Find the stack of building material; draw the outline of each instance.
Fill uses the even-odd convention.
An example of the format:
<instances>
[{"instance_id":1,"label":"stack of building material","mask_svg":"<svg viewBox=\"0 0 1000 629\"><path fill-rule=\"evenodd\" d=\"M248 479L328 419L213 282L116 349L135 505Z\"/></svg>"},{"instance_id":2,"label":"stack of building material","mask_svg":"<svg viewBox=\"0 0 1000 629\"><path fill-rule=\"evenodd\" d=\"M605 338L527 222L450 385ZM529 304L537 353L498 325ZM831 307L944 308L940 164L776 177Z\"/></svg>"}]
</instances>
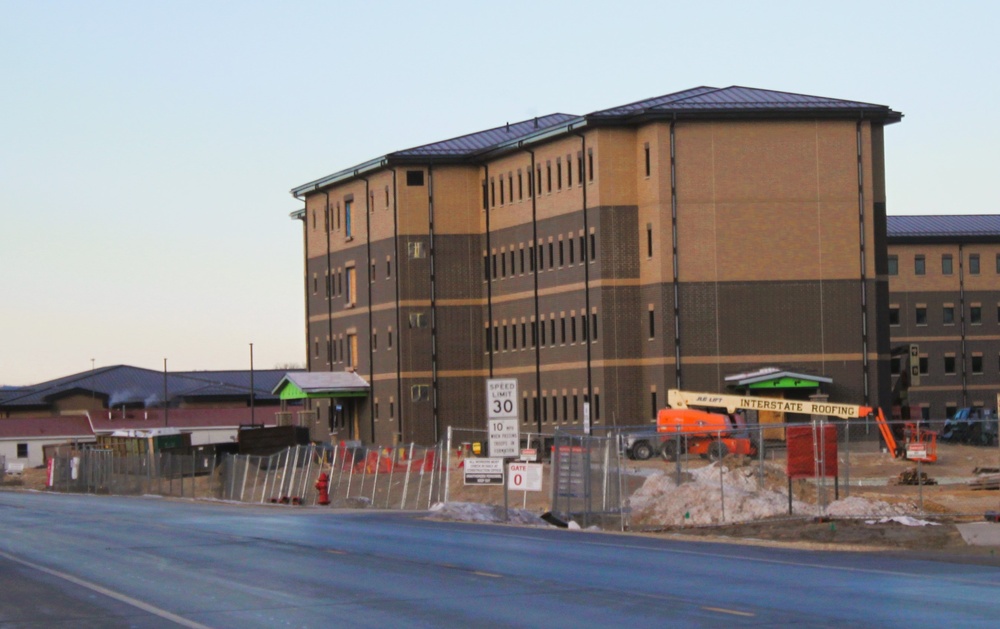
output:
<instances>
[{"instance_id":1,"label":"stack of building material","mask_svg":"<svg viewBox=\"0 0 1000 629\"><path fill-rule=\"evenodd\" d=\"M968 482L969 487L974 490L1000 490L1000 473L994 473L990 474L982 474L973 479Z\"/></svg>"}]
</instances>

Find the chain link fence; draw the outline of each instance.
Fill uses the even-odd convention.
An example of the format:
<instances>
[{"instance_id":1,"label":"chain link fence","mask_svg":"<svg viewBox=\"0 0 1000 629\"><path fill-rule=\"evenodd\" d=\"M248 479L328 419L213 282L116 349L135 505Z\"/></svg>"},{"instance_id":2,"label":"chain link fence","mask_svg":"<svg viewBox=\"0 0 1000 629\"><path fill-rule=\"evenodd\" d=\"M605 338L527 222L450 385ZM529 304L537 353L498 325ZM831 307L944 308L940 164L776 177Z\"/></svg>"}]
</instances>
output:
<instances>
[{"instance_id":1,"label":"chain link fence","mask_svg":"<svg viewBox=\"0 0 1000 629\"><path fill-rule=\"evenodd\" d=\"M655 426L596 427L589 436L578 430L557 430L555 434L521 433L523 454L544 464L542 492L507 491L502 484L478 485L462 482L466 460L489 455L486 430L455 429L437 446L406 445L382 447L345 444L298 446L267 456L163 453L121 456L94 448L52 458L50 486L56 491L221 499L253 504L319 505L318 478L325 474L330 503L333 507L425 510L440 502L464 502L524 508L539 514L549 511L557 518L612 530L654 530L787 518L868 518L906 514L923 518L979 517L988 510L1000 510L1000 452L995 425L944 426L942 422L897 421L886 424L896 447L892 448L874 422L819 419L815 422L751 424L732 431L658 433Z\"/></svg>"}]
</instances>

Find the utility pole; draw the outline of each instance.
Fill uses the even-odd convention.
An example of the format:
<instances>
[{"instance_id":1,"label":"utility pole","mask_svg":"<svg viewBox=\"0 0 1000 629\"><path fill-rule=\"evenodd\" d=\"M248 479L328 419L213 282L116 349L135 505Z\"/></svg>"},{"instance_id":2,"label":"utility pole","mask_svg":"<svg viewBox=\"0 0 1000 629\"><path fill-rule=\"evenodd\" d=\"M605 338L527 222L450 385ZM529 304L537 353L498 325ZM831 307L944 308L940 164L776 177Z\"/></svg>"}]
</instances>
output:
<instances>
[{"instance_id":1,"label":"utility pole","mask_svg":"<svg viewBox=\"0 0 1000 629\"><path fill-rule=\"evenodd\" d=\"M165 427L169 426L169 410L168 385L167 358L164 358L164 378L163 382L164 416L164 425Z\"/></svg>"},{"instance_id":2,"label":"utility pole","mask_svg":"<svg viewBox=\"0 0 1000 629\"><path fill-rule=\"evenodd\" d=\"M253 346L253 343L249 343L250 353L250 400L251 422L251 426L255 427L255 414L254 399L255 395L254 380Z\"/></svg>"}]
</instances>

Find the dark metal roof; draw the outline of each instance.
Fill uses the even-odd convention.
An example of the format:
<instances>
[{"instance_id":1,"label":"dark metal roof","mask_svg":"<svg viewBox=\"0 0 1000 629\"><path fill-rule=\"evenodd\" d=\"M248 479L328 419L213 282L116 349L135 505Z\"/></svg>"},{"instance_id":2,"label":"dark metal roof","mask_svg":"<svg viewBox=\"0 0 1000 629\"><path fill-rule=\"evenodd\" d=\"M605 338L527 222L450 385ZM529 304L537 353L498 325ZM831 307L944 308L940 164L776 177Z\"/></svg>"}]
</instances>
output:
<instances>
[{"instance_id":1,"label":"dark metal roof","mask_svg":"<svg viewBox=\"0 0 1000 629\"><path fill-rule=\"evenodd\" d=\"M580 116L557 113L461 136L392 153L386 156L390 160L399 157L466 157L491 149L500 144L523 138L533 134L578 118Z\"/></svg>"},{"instance_id":2,"label":"dark metal roof","mask_svg":"<svg viewBox=\"0 0 1000 629\"><path fill-rule=\"evenodd\" d=\"M887 234L889 242L898 244L911 243L978 242L1000 242L1000 215L889 215L887 219Z\"/></svg>"},{"instance_id":3,"label":"dark metal roof","mask_svg":"<svg viewBox=\"0 0 1000 629\"><path fill-rule=\"evenodd\" d=\"M692 117L785 117L793 114L823 117L861 116L892 122L900 121L902 114L882 105L739 86L733 86L719 89L704 87L638 102L631 105L587 114L586 119L658 118L669 117L687 118Z\"/></svg>"},{"instance_id":4,"label":"dark metal roof","mask_svg":"<svg viewBox=\"0 0 1000 629\"><path fill-rule=\"evenodd\" d=\"M44 406L61 397L78 393L92 393L105 399L108 406L141 404L152 407L161 403L164 386L164 373L122 364L83 372L37 384L20 388L3 397L0 403L4 406ZM167 386L169 398L182 397L188 398L248 395L250 390L250 370L206 371L167 372ZM262 400L276 400L271 391L287 370L254 370L254 382L255 398Z\"/></svg>"},{"instance_id":5,"label":"dark metal roof","mask_svg":"<svg viewBox=\"0 0 1000 629\"><path fill-rule=\"evenodd\" d=\"M582 116L558 113L502 126L442 141L394 152L293 188L290 193L296 197L397 164L468 163L545 141L563 134L574 133L590 125L632 125L659 119L748 119L841 118L878 120L887 124L899 121L903 115L886 106L846 100L737 86L722 88L701 86L595 112ZM291 218L302 218L301 214L293 213Z\"/></svg>"}]
</instances>

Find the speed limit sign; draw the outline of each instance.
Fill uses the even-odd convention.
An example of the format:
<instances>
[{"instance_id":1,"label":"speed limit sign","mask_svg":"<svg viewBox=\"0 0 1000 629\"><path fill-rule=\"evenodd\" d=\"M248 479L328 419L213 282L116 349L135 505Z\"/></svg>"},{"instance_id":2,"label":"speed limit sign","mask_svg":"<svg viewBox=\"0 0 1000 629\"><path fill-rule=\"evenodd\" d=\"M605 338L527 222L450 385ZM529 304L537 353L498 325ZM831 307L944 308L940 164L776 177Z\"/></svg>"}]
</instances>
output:
<instances>
[{"instance_id":1,"label":"speed limit sign","mask_svg":"<svg viewBox=\"0 0 1000 629\"><path fill-rule=\"evenodd\" d=\"M514 457L518 455L520 441L519 434L517 395L517 379L487 379L487 416L489 451L491 457Z\"/></svg>"},{"instance_id":2,"label":"speed limit sign","mask_svg":"<svg viewBox=\"0 0 1000 629\"><path fill-rule=\"evenodd\" d=\"M517 379L487 379L487 420L502 419L518 419L517 390Z\"/></svg>"}]
</instances>

